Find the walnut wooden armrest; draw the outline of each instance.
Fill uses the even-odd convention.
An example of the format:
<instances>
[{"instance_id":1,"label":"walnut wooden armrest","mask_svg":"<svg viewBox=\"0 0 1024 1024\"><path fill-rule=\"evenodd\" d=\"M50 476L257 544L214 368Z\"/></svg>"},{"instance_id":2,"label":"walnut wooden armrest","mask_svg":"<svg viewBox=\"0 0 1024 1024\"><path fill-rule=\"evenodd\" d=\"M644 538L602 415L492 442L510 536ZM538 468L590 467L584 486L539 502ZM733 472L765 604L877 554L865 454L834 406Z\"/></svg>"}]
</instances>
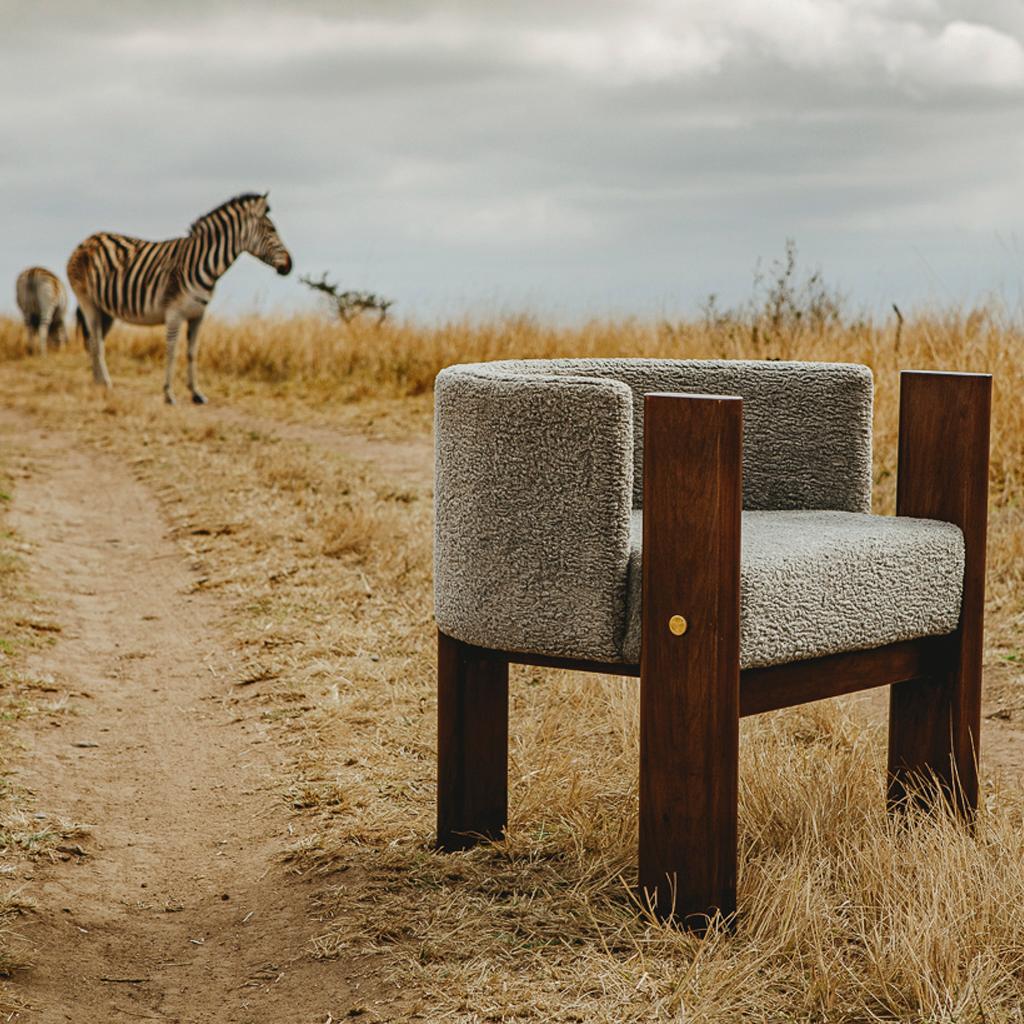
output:
<instances>
[{"instance_id":1,"label":"walnut wooden armrest","mask_svg":"<svg viewBox=\"0 0 1024 1024\"><path fill-rule=\"evenodd\" d=\"M954 634L941 639L941 652L930 675L892 686L890 699L889 764L889 800L896 805L905 799L911 779L936 781L969 817L977 807L988 493L988 476L992 379L990 375L912 371L901 373L897 515L950 521L961 528L965 543L965 564L960 626Z\"/></svg>"}]
</instances>

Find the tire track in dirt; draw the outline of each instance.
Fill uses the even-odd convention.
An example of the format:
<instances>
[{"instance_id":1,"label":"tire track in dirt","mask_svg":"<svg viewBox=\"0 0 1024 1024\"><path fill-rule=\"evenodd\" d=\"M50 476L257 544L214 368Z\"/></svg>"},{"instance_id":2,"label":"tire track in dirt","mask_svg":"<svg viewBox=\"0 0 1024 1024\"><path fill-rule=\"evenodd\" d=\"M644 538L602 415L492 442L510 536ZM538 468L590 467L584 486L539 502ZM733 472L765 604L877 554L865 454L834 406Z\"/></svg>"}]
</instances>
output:
<instances>
[{"instance_id":1,"label":"tire track in dirt","mask_svg":"<svg viewBox=\"0 0 1024 1024\"><path fill-rule=\"evenodd\" d=\"M10 523L32 548L31 577L34 590L52 604L63 631L56 645L31 657L26 672L49 675L73 693L71 715L33 726L18 781L31 790L41 813L90 825L85 857L35 867L28 893L38 904L20 930L35 949L35 966L17 986L31 1007L22 1020L94 1022L147 1019L185 1024L324 1021L365 1005L371 986L354 981L355 964L312 962L305 953L317 923L308 915L310 888L286 873L279 856L289 842L287 814L272 786L282 760L261 722L230 701L232 653L210 595L191 593L195 580L150 494L114 457L74 447L70 436L41 431L31 419L7 412L0 413L0 439L24 456L11 510Z\"/></svg>"}]
</instances>

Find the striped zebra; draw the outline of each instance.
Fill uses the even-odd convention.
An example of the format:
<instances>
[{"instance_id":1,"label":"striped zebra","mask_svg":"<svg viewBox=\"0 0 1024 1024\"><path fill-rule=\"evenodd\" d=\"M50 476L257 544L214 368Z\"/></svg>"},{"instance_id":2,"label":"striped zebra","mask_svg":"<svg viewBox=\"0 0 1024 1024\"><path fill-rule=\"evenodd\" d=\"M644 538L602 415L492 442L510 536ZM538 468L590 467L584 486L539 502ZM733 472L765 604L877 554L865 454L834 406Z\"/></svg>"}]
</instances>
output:
<instances>
[{"instance_id":1,"label":"striped zebra","mask_svg":"<svg viewBox=\"0 0 1024 1024\"><path fill-rule=\"evenodd\" d=\"M45 267L33 266L22 271L16 280L16 298L24 319L30 348L37 347L40 354L46 354L48 341L58 348L66 344L67 338L65 323L67 296L65 288L61 280Z\"/></svg>"},{"instance_id":2,"label":"striped zebra","mask_svg":"<svg viewBox=\"0 0 1024 1024\"><path fill-rule=\"evenodd\" d=\"M104 356L104 338L116 318L136 325L166 324L167 353L164 400L173 405L173 371L178 335L183 324L187 325L187 379L193 402L201 405L207 401L197 387L196 358L200 325L218 280L241 254L246 251L286 276L292 268L292 259L269 216L268 194L247 193L234 197L193 222L187 236L156 242L105 232L91 235L74 250L67 265L68 277L79 303L76 316L88 343L94 379L109 388L111 383Z\"/></svg>"}]
</instances>

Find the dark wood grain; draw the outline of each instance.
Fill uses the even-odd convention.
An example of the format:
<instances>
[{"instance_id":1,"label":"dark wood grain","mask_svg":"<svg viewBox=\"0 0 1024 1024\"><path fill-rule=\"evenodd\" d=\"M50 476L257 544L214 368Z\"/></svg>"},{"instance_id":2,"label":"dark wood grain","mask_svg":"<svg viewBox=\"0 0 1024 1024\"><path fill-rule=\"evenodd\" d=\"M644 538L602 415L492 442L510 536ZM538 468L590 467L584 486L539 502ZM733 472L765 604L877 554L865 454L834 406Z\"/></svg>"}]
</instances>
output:
<instances>
[{"instance_id":1,"label":"dark wood grain","mask_svg":"<svg viewBox=\"0 0 1024 1024\"><path fill-rule=\"evenodd\" d=\"M964 533L966 559L962 608L958 631L946 640L941 663L929 677L892 686L890 700L889 765L889 800L896 805L905 800L912 778L934 779L964 813L971 816L977 804L986 548L991 379L989 375L904 372L901 380L897 514L956 523Z\"/></svg>"},{"instance_id":2,"label":"dark wood grain","mask_svg":"<svg viewBox=\"0 0 1024 1024\"><path fill-rule=\"evenodd\" d=\"M742 495L742 400L728 397L650 394L645 397L641 692L640 696L639 881L642 894L657 915L700 929L711 914L732 915L736 907L739 686L739 584ZM683 615L689 626L682 636L673 635L668 624L672 615Z\"/></svg>"},{"instance_id":3,"label":"dark wood grain","mask_svg":"<svg viewBox=\"0 0 1024 1024\"><path fill-rule=\"evenodd\" d=\"M568 671L578 671L630 677L640 677L640 666L635 664L612 662L600 662L535 654L527 652L507 652L508 659L511 663L527 666L544 667Z\"/></svg>"},{"instance_id":4,"label":"dark wood grain","mask_svg":"<svg viewBox=\"0 0 1024 1024\"><path fill-rule=\"evenodd\" d=\"M841 654L764 668L749 669L741 672L740 695L740 715L746 716L855 692L896 682L916 679L926 674L935 662L938 647L932 638L902 642L868 650Z\"/></svg>"},{"instance_id":5,"label":"dark wood grain","mask_svg":"<svg viewBox=\"0 0 1024 1024\"><path fill-rule=\"evenodd\" d=\"M748 716L921 677L927 674L940 658L945 643L939 637L897 643L876 648L767 667L743 670L740 674L740 717ZM505 656L514 664L633 677L640 676L640 666L631 664L598 662L510 652Z\"/></svg>"},{"instance_id":6,"label":"dark wood grain","mask_svg":"<svg viewBox=\"0 0 1024 1024\"><path fill-rule=\"evenodd\" d=\"M500 839L507 823L508 728L508 662L501 654L461 643L439 631L438 636L438 746L437 845L444 850L466 849L484 839Z\"/></svg>"}]
</instances>

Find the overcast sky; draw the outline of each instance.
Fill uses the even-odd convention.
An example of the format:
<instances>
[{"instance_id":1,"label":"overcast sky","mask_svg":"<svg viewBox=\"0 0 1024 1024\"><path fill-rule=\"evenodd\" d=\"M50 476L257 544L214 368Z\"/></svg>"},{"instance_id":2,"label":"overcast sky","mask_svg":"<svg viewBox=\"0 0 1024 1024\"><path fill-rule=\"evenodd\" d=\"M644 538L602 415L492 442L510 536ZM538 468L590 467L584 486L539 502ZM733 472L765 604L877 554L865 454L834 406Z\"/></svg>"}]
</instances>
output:
<instances>
[{"instance_id":1,"label":"overcast sky","mask_svg":"<svg viewBox=\"0 0 1024 1024\"><path fill-rule=\"evenodd\" d=\"M559 316L692 313L710 291L732 302L748 296L755 262L779 256L787 237L795 238L803 260L868 308L975 299L991 291L1018 305L1024 266L1024 6L1019 0L694 0L308 3L46 3L0 0L0 282L0 308L13 309L13 280L22 266L39 261L61 272L76 242L99 228L158 238L184 233L192 219L238 191L270 189L274 218L300 272L328 271L346 287L372 289L397 300L396 312L420 316L530 309ZM213 306L221 312L310 303L305 288L244 257L222 282Z\"/></svg>"}]
</instances>

